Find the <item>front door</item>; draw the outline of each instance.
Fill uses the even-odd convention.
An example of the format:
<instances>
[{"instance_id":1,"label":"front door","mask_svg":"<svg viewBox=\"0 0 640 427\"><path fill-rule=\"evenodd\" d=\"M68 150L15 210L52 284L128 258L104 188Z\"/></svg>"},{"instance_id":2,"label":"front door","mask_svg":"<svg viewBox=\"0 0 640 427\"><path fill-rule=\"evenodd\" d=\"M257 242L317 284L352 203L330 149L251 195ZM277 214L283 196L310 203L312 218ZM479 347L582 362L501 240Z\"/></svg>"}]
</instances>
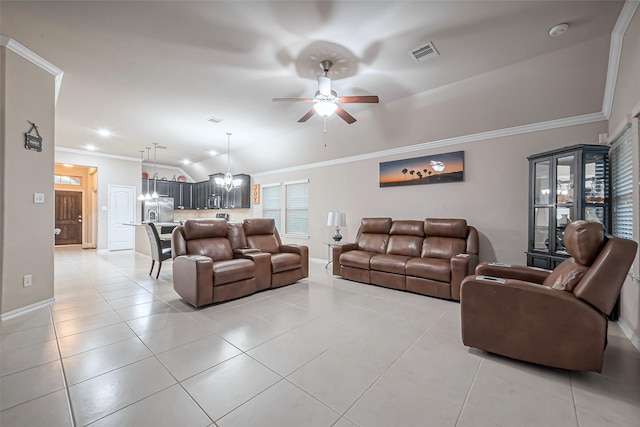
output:
<instances>
[{"instance_id":1,"label":"front door","mask_svg":"<svg viewBox=\"0 0 640 427\"><path fill-rule=\"evenodd\" d=\"M82 192L55 190L55 228L60 229L60 233L55 236L55 244L59 245L82 244Z\"/></svg>"}]
</instances>

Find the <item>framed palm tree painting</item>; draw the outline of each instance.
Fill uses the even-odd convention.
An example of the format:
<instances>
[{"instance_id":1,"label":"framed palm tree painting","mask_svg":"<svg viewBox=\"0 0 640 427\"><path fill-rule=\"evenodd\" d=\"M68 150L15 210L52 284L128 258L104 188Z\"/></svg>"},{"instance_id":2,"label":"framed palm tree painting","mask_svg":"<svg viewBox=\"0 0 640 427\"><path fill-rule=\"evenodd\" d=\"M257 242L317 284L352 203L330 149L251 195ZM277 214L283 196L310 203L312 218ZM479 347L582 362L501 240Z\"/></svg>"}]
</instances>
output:
<instances>
[{"instance_id":1,"label":"framed palm tree painting","mask_svg":"<svg viewBox=\"0 0 640 427\"><path fill-rule=\"evenodd\" d=\"M449 153L385 162L380 163L379 183L380 187L384 187L459 182L464 181L464 151L458 151Z\"/></svg>"}]
</instances>

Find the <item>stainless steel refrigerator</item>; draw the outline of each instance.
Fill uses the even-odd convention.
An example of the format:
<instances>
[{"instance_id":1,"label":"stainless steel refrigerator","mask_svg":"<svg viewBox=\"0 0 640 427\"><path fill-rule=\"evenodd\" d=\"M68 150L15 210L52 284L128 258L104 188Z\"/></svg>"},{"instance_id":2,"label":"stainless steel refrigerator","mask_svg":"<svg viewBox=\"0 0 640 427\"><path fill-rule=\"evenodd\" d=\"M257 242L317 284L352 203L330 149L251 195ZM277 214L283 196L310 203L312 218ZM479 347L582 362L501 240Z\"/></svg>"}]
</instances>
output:
<instances>
[{"instance_id":1,"label":"stainless steel refrigerator","mask_svg":"<svg viewBox=\"0 0 640 427\"><path fill-rule=\"evenodd\" d=\"M156 200L144 201L142 202L143 221L156 222L174 222L174 198L163 197Z\"/></svg>"}]
</instances>

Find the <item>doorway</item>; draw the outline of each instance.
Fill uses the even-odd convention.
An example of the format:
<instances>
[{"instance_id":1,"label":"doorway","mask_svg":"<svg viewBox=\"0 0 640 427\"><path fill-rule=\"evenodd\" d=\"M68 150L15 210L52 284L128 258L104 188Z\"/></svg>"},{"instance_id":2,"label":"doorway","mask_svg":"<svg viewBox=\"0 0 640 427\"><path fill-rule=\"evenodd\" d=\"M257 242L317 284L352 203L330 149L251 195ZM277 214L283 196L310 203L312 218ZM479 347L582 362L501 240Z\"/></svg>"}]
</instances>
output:
<instances>
[{"instance_id":1,"label":"doorway","mask_svg":"<svg viewBox=\"0 0 640 427\"><path fill-rule=\"evenodd\" d=\"M60 229L60 233L55 236L55 245L81 245L83 249L96 248L97 244L97 171L96 167L56 163L54 171L55 205L55 227Z\"/></svg>"},{"instance_id":2,"label":"doorway","mask_svg":"<svg viewBox=\"0 0 640 427\"><path fill-rule=\"evenodd\" d=\"M82 244L83 214L82 216L83 198L83 191L69 191L55 190L55 227L61 231L55 237L55 245L67 245Z\"/></svg>"},{"instance_id":3,"label":"doorway","mask_svg":"<svg viewBox=\"0 0 640 427\"><path fill-rule=\"evenodd\" d=\"M133 226L135 219L136 187L131 186L113 185L108 185L108 192L109 203L108 214L108 247L110 251L121 250L134 249L135 241L135 227Z\"/></svg>"}]
</instances>

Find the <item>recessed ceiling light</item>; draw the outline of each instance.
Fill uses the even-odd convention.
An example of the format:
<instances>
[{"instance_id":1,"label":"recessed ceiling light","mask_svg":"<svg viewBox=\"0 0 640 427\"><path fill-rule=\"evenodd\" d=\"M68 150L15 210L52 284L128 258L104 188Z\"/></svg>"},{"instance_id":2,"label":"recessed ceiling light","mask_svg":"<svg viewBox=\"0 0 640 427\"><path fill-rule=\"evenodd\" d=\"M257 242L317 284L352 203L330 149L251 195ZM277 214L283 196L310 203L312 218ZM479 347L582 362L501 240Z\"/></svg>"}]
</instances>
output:
<instances>
[{"instance_id":1,"label":"recessed ceiling light","mask_svg":"<svg viewBox=\"0 0 640 427\"><path fill-rule=\"evenodd\" d=\"M90 151L95 151L97 149L94 145L88 144L90 145L86 145L85 148Z\"/></svg>"},{"instance_id":2,"label":"recessed ceiling light","mask_svg":"<svg viewBox=\"0 0 640 427\"><path fill-rule=\"evenodd\" d=\"M190 163L192 162L188 159L184 159L183 161L182 159L182 163L186 165L192 164Z\"/></svg>"},{"instance_id":3,"label":"recessed ceiling light","mask_svg":"<svg viewBox=\"0 0 640 427\"><path fill-rule=\"evenodd\" d=\"M210 150L209 153L211 156L215 156L219 154L214 150Z\"/></svg>"},{"instance_id":4,"label":"recessed ceiling light","mask_svg":"<svg viewBox=\"0 0 640 427\"><path fill-rule=\"evenodd\" d=\"M564 23L556 25L549 30L549 34L551 37L555 37L559 36L563 34L568 30L569 26L567 23Z\"/></svg>"},{"instance_id":5,"label":"recessed ceiling light","mask_svg":"<svg viewBox=\"0 0 640 427\"><path fill-rule=\"evenodd\" d=\"M111 132L107 129L103 128L97 130L98 135L102 136L103 137L107 137L111 136Z\"/></svg>"},{"instance_id":6,"label":"recessed ceiling light","mask_svg":"<svg viewBox=\"0 0 640 427\"><path fill-rule=\"evenodd\" d=\"M63 164L63 166L69 168L74 167L74 165L72 164Z\"/></svg>"}]
</instances>

